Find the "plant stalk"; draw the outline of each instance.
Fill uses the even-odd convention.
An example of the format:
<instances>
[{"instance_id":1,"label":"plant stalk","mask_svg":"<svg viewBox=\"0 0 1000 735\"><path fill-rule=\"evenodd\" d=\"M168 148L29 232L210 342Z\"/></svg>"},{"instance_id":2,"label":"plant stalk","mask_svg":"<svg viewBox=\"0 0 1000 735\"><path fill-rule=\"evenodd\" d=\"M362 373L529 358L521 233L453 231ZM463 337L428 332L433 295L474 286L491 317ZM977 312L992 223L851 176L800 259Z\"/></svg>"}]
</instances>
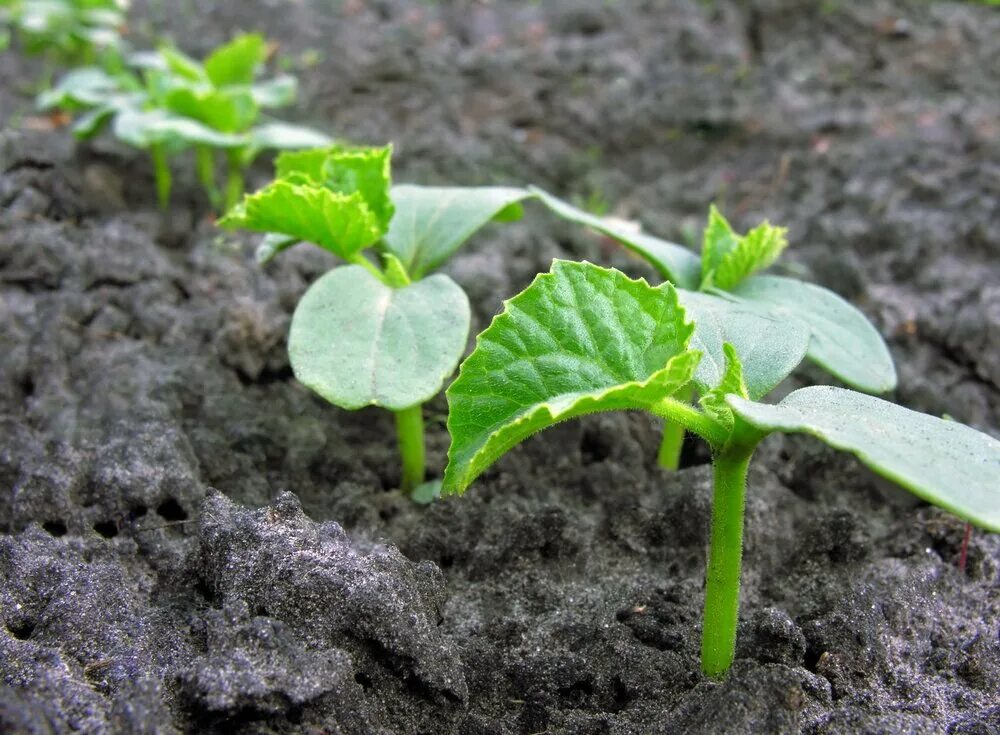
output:
<instances>
[{"instance_id":1,"label":"plant stalk","mask_svg":"<svg viewBox=\"0 0 1000 735\"><path fill-rule=\"evenodd\" d=\"M739 606L746 480L749 462L755 448L751 446L725 447L713 457L714 490L709 558L706 574L706 592L704 610L702 646L702 667L705 674L711 677L721 677L727 672L734 658Z\"/></svg>"},{"instance_id":2,"label":"plant stalk","mask_svg":"<svg viewBox=\"0 0 1000 735\"><path fill-rule=\"evenodd\" d=\"M227 176L224 200L224 211L228 211L238 204L243 196L245 186L243 164L240 156L239 149L227 151Z\"/></svg>"},{"instance_id":3,"label":"plant stalk","mask_svg":"<svg viewBox=\"0 0 1000 735\"><path fill-rule=\"evenodd\" d=\"M222 200L222 195L216 183L215 172L215 162L212 149L203 144L198 144L196 148L196 165L198 178L213 208L218 208Z\"/></svg>"},{"instance_id":4,"label":"plant stalk","mask_svg":"<svg viewBox=\"0 0 1000 735\"><path fill-rule=\"evenodd\" d=\"M168 209L172 185L172 178L167 159L166 151L163 145L159 143L155 143L150 145L149 151L153 162L158 204L161 210Z\"/></svg>"},{"instance_id":5,"label":"plant stalk","mask_svg":"<svg viewBox=\"0 0 1000 735\"><path fill-rule=\"evenodd\" d=\"M408 495L412 493L414 489L424 481L425 469L424 423L421 403L395 412L398 443L402 464L401 490Z\"/></svg>"},{"instance_id":6,"label":"plant stalk","mask_svg":"<svg viewBox=\"0 0 1000 735\"><path fill-rule=\"evenodd\" d=\"M664 424L661 442L658 454L658 463L662 467L669 470L678 470L680 463L681 453L686 432L685 426L676 422L667 420ZM686 389L676 396L677 400L685 401L689 400L693 397L691 389Z\"/></svg>"}]
</instances>

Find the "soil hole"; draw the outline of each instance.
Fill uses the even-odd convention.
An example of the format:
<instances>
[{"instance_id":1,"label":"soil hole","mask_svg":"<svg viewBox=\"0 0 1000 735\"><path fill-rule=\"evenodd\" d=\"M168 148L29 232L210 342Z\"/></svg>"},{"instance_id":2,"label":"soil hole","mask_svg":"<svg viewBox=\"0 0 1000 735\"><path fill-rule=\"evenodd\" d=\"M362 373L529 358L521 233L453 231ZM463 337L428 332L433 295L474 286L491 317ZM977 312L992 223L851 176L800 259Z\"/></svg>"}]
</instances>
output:
<instances>
[{"instance_id":1,"label":"soil hole","mask_svg":"<svg viewBox=\"0 0 1000 735\"><path fill-rule=\"evenodd\" d=\"M157 507L156 511L164 520L174 522L187 520L188 515L181 505L174 498L168 498Z\"/></svg>"},{"instance_id":2,"label":"soil hole","mask_svg":"<svg viewBox=\"0 0 1000 735\"><path fill-rule=\"evenodd\" d=\"M581 451L584 464L590 464L602 462L608 459L611 453L611 445L606 435L602 432L585 430L582 437L581 444Z\"/></svg>"},{"instance_id":3,"label":"soil hole","mask_svg":"<svg viewBox=\"0 0 1000 735\"><path fill-rule=\"evenodd\" d=\"M371 679L368 675L360 671L355 673L354 679L363 689L367 690L371 688L373 683Z\"/></svg>"},{"instance_id":4,"label":"soil hole","mask_svg":"<svg viewBox=\"0 0 1000 735\"><path fill-rule=\"evenodd\" d=\"M30 638L34 630L35 626L32 622L25 620L21 620L12 623L8 623L7 628L11 635L20 640L26 640Z\"/></svg>"},{"instance_id":5,"label":"soil hole","mask_svg":"<svg viewBox=\"0 0 1000 735\"><path fill-rule=\"evenodd\" d=\"M43 529L51 535L55 537L62 537L68 532L68 528L64 522L59 520L50 520L43 523Z\"/></svg>"},{"instance_id":6,"label":"soil hole","mask_svg":"<svg viewBox=\"0 0 1000 735\"><path fill-rule=\"evenodd\" d=\"M147 514L148 510L145 505L139 505L134 507L129 511L130 519L134 521L139 519L143 517Z\"/></svg>"},{"instance_id":7,"label":"soil hole","mask_svg":"<svg viewBox=\"0 0 1000 735\"><path fill-rule=\"evenodd\" d=\"M118 529L117 524L112 521L100 521L94 524L93 528L98 534L107 539L111 539L118 535Z\"/></svg>"}]
</instances>

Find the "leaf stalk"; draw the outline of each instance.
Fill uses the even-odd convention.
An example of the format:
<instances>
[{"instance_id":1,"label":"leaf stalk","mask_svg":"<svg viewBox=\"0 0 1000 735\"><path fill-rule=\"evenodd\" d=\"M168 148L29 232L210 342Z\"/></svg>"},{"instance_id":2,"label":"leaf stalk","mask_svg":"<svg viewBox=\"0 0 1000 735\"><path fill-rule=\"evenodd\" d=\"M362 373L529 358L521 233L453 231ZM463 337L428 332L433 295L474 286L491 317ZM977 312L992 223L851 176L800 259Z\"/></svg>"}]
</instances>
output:
<instances>
[{"instance_id":1,"label":"leaf stalk","mask_svg":"<svg viewBox=\"0 0 1000 735\"><path fill-rule=\"evenodd\" d=\"M402 462L401 490L408 495L425 480L425 471L424 423L422 405L418 404L395 412L398 444Z\"/></svg>"}]
</instances>

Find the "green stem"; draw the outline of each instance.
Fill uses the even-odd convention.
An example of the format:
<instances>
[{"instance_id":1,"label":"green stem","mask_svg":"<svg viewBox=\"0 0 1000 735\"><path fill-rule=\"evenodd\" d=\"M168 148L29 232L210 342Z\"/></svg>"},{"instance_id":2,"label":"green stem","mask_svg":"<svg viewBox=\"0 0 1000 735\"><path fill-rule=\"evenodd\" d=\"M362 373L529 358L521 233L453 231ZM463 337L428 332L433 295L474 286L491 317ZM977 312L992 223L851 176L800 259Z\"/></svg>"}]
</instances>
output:
<instances>
[{"instance_id":1,"label":"green stem","mask_svg":"<svg viewBox=\"0 0 1000 735\"><path fill-rule=\"evenodd\" d=\"M222 200L222 196L216 183L215 174L215 161L212 149L202 143L196 146L196 165L198 178L213 208L217 208Z\"/></svg>"},{"instance_id":2,"label":"green stem","mask_svg":"<svg viewBox=\"0 0 1000 735\"><path fill-rule=\"evenodd\" d=\"M683 424L667 420L664 424L660 448L658 454L658 462L661 467L671 470L679 469L680 458L686 430ZM684 388L675 398L686 402L693 398L693 390Z\"/></svg>"},{"instance_id":3,"label":"green stem","mask_svg":"<svg viewBox=\"0 0 1000 735\"><path fill-rule=\"evenodd\" d=\"M155 143L150 146L149 150L153 162L157 195L158 203L161 210L167 210L169 203L172 184L172 178L167 159L167 154L162 144Z\"/></svg>"},{"instance_id":4,"label":"green stem","mask_svg":"<svg viewBox=\"0 0 1000 735\"><path fill-rule=\"evenodd\" d=\"M228 211L234 207L242 199L245 187L243 165L238 149L227 152L227 177L224 202L224 211Z\"/></svg>"},{"instance_id":5,"label":"green stem","mask_svg":"<svg viewBox=\"0 0 1000 735\"><path fill-rule=\"evenodd\" d=\"M702 667L705 674L712 677L721 677L727 672L734 658L738 618L746 483L748 465L756 444L725 447L714 455L713 462L714 494L711 527L711 541L707 571L702 644Z\"/></svg>"},{"instance_id":6,"label":"green stem","mask_svg":"<svg viewBox=\"0 0 1000 735\"><path fill-rule=\"evenodd\" d=\"M650 412L667 420L681 425L687 430L697 434L714 447L721 447L729 440L729 433L724 427L717 423L690 404L675 398L668 397L649 407Z\"/></svg>"},{"instance_id":7,"label":"green stem","mask_svg":"<svg viewBox=\"0 0 1000 735\"><path fill-rule=\"evenodd\" d=\"M395 412L398 444L402 462L401 490L408 495L424 481L425 471L424 426L422 405L418 404Z\"/></svg>"}]
</instances>

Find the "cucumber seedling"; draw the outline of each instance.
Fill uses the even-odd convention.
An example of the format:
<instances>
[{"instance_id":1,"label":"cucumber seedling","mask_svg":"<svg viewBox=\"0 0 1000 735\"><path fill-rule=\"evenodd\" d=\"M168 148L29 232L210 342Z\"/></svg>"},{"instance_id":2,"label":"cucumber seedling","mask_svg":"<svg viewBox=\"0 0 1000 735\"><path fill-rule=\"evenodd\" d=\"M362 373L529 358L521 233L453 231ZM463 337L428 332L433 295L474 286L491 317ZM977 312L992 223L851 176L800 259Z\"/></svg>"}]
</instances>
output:
<instances>
[{"instance_id":1,"label":"cucumber seedling","mask_svg":"<svg viewBox=\"0 0 1000 735\"><path fill-rule=\"evenodd\" d=\"M701 257L687 248L583 211L539 189L532 191L557 215L595 230L615 240L645 259L665 280L683 289L701 292L723 320L728 309L747 310L785 322L794 322L810 333L805 356L851 387L869 393L884 393L896 387L896 373L888 348L878 331L858 309L828 289L793 278L756 273L773 264L787 246L786 229L764 222L743 235L737 234L715 206L711 207L702 240ZM683 427L669 422L665 425L659 455L660 465L672 469L677 469L684 434Z\"/></svg>"},{"instance_id":2,"label":"cucumber seedling","mask_svg":"<svg viewBox=\"0 0 1000 735\"><path fill-rule=\"evenodd\" d=\"M520 201L530 195L526 190L500 187L429 187L391 184L390 166L391 148L334 147L281 154L276 161L276 179L262 190L246 197L220 221L220 226L268 233L256 255L262 263L301 240L313 243L346 261L314 282L295 308L289 335L289 357L296 379L336 406L350 410L376 405L394 412L402 467L401 489L427 499L436 495L436 484L425 483L424 430L422 404L440 392L444 381L452 374L467 344L471 310L465 292L446 274L434 273L471 235L492 220L508 220L520 217Z\"/></svg>"},{"instance_id":3,"label":"cucumber seedling","mask_svg":"<svg viewBox=\"0 0 1000 735\"><path fill-rule=\"evenodd\" d=\"M451 440L442 493L460 493L503 454L534 433L561 421L595 412L626 409L642 410L674 423L704 439L711 448L714 487L701 654L703 672L711 676L725 675L734 657L740 584L747 465L761 440L772 432L807 433L856 456L867 466L928 501L989 530L1000 532L1000 441L958 423L922 414L862 393L825 385L797 389L775 406L758 401L805 357L813 334L798 321L748 309L713 314L708 295L664 284L654 287L619 272L586 263L555 261L551 270L505 304L503 312L478 336L476 346L447 391ZM740 334L743 348L728 336Z\"/></svg>"},{"instance_id":4,"label":"cucumber seedling","mask_svg":"<svg viewBox=\"0 0 1000 735\"><path fill-rule=\"evenodd\" d=\"M131 69L110 72L91 66L71 71L52 89L39 96L38 104L41 109L59 108L80 113L72 128L79 138L93 137L109 122L115 136L133 146L148 151L153 162L159 205L166 208L173 183L168 159L193 147L198 178L212 206L223 209L233 206L243 195L245 170L263 149L281 150L311 148L328 144L329 136L307 128L278 121L260 121L262 110L287 106L294 100L298 86L294 77L285 75L258 82L257 75L268 54L266 42L259 34L243 34L215 50L200 62L167 45L154 52L135 53L128 59ZM223 191L216 182L217 151L224 153L226 180Z\"/></svg>"}]
</instances>

